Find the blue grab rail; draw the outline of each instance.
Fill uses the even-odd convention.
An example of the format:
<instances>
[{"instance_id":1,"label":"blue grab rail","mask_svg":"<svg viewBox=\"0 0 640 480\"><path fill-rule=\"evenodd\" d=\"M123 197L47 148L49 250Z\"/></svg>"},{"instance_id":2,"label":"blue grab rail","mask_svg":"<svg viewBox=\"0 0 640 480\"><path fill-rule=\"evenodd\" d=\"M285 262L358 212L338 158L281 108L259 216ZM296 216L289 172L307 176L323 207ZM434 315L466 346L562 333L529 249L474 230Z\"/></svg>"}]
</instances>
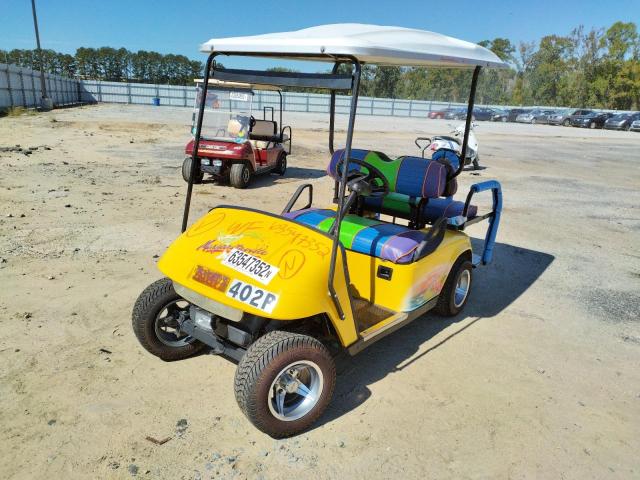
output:
<instances>
[{"instance_id":1,"label":"blue grab rail","mask_svg":"<svg viewBox=\"0 0 640 480\"><path fill-rule=\"evenodd\" d=\"M474 194L489 190L492 190L493 201L492 214L488 217L489 225L486 233L482 257L482 264L487 266L492 260L494 247L498 228L501 216L502 206L502 194L500 182L494 180L490 180L472 185L466 200L462 216L466 216L471 199Z\"/></svg>"}]
</instances>

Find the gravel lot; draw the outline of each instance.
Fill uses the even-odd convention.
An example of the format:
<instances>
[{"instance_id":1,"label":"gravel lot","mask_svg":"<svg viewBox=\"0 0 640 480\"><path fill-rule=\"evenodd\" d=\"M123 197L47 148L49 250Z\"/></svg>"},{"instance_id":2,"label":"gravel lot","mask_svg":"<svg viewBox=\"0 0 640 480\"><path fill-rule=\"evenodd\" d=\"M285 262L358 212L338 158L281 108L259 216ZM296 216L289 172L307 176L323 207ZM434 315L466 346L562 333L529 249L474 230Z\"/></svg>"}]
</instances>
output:
<instances>
[{"instance_id":1,"label":"gravel lot","mask_svg":"<svg viewBox=\"0 0 640 480\"><path fill-rule=\"evenodd\" d=\"M354 357L338 357L338 383L332 406L315 429L289 440L276 441L255 430L236 407L232 386L235 366L225 359L204 355L182 362L164 363L148 354L138 344L129 326L132 304L145 286L160 277L155 261L179 231L185 191L180 171L191 112L182 108L100 105L0 120L0 147L39 147L30 152L0 150L0 478L292 478L495 478L632 479L640 474L640 134L535 125L481 123L476 131L484 170L463 173L458 196L463 198L470 183L496 177L503 185L505 206L493 265L477 270L469 305L461 315L448 321L429 314ZM209 183L196 186L191 220L219 203L233 203L278 212L299 183L314 183L316 203L330 203L332 182L326 177L328 117L293 113L285 118L293 127L294 150L286 177L261 177L245 192ZM413 138L449 131L447 121L359 117L355 146L379 149L392 156L417 153ZM147 436L172 439L160 446L145 440ZM481 239L482 226L471 232Z\"/></svg>"}]
</instances>

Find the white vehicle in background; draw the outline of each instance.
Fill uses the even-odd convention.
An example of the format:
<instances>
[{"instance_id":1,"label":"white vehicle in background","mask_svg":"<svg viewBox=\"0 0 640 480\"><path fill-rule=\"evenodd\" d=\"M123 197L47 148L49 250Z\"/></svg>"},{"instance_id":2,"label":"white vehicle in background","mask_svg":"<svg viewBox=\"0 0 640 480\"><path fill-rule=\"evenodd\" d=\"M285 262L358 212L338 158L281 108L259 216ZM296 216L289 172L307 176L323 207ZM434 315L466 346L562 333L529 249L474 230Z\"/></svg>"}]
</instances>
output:
<instances>
[{"instance_id":1,"label":"white vehicle in background","mask_svg":"<svg viewBox=\"0 0 640 480\"><path fill-rule=\"evenodd\" d=\"M445 135L430 137L417 137L415 143L421 151L422 158L425 158L425 150L431 150L432 156L440 149L451 150L460 155L464 136L465 126L463 122L450 132L450 135ZM468 141L464 166L472 164L474 170L480 169L479 161L478 142L474 130L477 126L476 122L471 122L468 137ZM452 158L446 157L451 161L457 161ZM453 166L458 169L458 164Z\"/></svg>"}]
</instances>

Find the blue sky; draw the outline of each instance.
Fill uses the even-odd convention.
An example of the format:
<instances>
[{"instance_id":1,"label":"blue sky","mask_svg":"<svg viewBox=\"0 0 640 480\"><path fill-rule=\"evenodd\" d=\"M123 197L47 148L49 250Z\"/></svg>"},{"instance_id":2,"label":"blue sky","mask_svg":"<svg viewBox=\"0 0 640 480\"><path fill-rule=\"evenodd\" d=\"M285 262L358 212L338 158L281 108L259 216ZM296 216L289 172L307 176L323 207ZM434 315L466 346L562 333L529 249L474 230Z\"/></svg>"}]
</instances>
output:
<instances>
[{"instance_id":1,"label":"blue sky","mask_svg":"<svg viewBox=\"0 0 640 480\"><path fill-rule=\"evenodd\" d=\"M514 42L538 40L546 34L568 34L572 28L582 24L587 28L607 26L618 20L640 22L640 0L483 0L367 0L269 1L137 0L82 1L78 0L37 0L42 47L70 53L80 46L93 47L107 46L124 47L133 51L141 49L180 54L196 59L204 58L197 50L200 43L213 37L245 35L297 29L327 23L353 22L403 26L430 30L475 42L505 36ZM0 11L4 19L0 33L0 49L34 48L34 40L30 0L1 0Z\"/></svg>"}]
</instances>

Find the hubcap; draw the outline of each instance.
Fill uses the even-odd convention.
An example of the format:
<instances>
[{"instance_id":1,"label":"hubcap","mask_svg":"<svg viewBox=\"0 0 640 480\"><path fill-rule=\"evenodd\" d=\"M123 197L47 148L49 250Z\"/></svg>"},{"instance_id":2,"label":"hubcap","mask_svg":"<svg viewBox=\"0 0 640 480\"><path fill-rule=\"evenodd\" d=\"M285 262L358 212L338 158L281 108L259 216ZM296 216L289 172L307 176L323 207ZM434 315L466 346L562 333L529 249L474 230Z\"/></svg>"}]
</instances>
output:
<instances>
[{"instance_id":1,"label":"hubcap","mask_svg":"<svg viewBox=\"0 0 640 480\"><path fill-rule=\"evenodd\" d=\"M313 409L319 400L322 393L324 380L321 370L314 362L303 360L291 364L281 370L272 383L269 390L267 401L270 411L277 419L285 421L293 421L303 417Z\"/></svg>"},{"instance_id":2,"label":"hubcap","mask_svg":"<svg viewBox=\"0 0 640 480\"><path fill-rule=\"evenodd\" d=\"M454 304L456 308L461 307L464 303L468 294L471 280L471 275L469 270L465 268L460 275L456 284L454 296Z\"/></svg>"},{"instance_id":3,"label":"hubcap","mask_svg":"<svg viewBox=\"0 0 640 480\"><path fill-rule=\"evenodd\" d=\"M176 348L192 343L194 339L180 331L178 320L181 312L189 312L189 302L180 299L172 302L167 305L160 311L156 317L154 326L156 337L165 345Z\"/></svg>"},{"instance_id":4,"label":"hubcap","mask_svg":"<svg viewBox=\"0 0 640 480\"><path fill-rule=\"evenodd\" d=\"M250 179L250 174L249 169L245 167L242 174L243 178L244 183L248 183Z\"/></svg>"}]
</instances>

